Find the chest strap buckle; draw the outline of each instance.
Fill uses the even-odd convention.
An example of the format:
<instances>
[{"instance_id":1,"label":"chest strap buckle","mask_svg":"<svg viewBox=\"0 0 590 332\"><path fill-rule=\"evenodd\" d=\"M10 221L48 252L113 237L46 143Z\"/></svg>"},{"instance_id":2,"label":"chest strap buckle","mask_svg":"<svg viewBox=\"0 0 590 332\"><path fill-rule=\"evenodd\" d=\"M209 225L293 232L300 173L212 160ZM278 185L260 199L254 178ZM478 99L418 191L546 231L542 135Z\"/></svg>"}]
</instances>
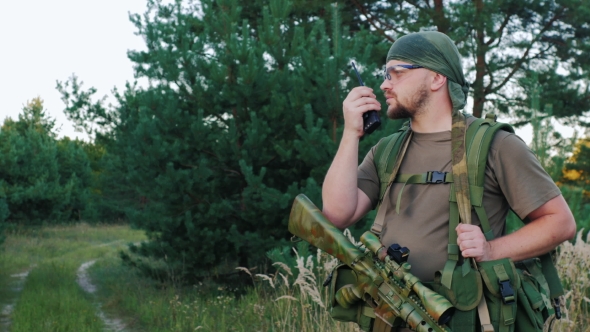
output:
<instances>
[{"instance_id":1,"label":"chest strap buckle","mask_svg":"<svg viewBox=\"0 0 590 332\"><path fill-rule=\"evenodd\" d=\"M446 175L449 172L429 171L427 174L426 183L431 184L437 184L444 183Z\"/></svg>"}]
</instances>

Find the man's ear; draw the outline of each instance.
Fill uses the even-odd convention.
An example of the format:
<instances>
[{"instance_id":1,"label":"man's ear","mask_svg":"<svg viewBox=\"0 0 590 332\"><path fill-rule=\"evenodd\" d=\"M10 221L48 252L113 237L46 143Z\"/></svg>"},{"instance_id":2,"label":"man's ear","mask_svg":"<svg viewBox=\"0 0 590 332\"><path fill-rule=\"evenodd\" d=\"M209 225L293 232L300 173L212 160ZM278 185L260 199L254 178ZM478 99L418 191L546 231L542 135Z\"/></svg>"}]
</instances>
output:
<instances>
[{"instance_id":1,"label":"man's ear","mask_svg":"<svg viewBox=\"0 0 590 332\"><path fill-rule=\"evenodd\" d=\"M446 86L447 81L447 77L443 75L438 73L434 73L434 76L432 81L431 86L432 91L436 91L440 89L445 86Z\"/></svg>"}]
</instances>

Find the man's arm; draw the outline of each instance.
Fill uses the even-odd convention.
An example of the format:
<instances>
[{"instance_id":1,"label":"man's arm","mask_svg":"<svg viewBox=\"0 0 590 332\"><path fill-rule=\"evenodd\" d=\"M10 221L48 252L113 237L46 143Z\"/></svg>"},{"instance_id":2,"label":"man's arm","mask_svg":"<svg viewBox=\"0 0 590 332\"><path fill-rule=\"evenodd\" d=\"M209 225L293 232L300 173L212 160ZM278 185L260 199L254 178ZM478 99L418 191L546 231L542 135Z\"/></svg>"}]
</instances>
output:
<instances>
[{"instance_id":1,"label":"man's arm","mask_svg":"<svg viewBox=\"0 0 590 332\"><path fill-rule=\"evenodd\" d=\"M548 252L563 242L573 238L576 232L576 226L574 218L563 196L558 195L527 215L530 222L515 232L488 242L478 226L461 224L456 228L458 235L458 244L464 257L473 257L478 261L486 261L509 257L513 260L517 261L538 256Z\"/></svg>"},{"instance_id":2,"label":"man's arm","mask_svg":"<svg viewBox=\"0 0 590 332\"><path fill-rule=\"evenodd\" d=\"M364 135L362 114L370 110L380 110L381 106L371 88L361 86L353 89L343 103L343 112L345 123L345 127L338 151L328 171L322 188L323 212L328 219L338 228L343 229L353 224L371 209L371 202L367 195L358 188L357 183L358 151L359 139Z\"/></svg>"}]
</instances>

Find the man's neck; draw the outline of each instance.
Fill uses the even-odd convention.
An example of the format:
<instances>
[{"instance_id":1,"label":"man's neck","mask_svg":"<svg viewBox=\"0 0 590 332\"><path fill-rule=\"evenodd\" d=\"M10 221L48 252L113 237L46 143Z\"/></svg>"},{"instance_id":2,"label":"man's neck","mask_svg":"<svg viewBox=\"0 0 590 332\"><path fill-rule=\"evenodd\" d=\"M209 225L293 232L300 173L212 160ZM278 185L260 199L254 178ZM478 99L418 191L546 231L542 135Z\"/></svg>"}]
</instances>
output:
<instances>
[{"instance_id":1,"label":"man's neck","mask_svg":"<svg viewBox=\"0 0 590 332\"><path fill-rule=\"evenodd\" d=\"M418 114L411 119L411 127L414 132L423 133L432 133L446 131L450 131L452 127L452 109L447 109L443 110L439 108L437 109L430 108L420 114Z\"/></svg>"}]
</instances>

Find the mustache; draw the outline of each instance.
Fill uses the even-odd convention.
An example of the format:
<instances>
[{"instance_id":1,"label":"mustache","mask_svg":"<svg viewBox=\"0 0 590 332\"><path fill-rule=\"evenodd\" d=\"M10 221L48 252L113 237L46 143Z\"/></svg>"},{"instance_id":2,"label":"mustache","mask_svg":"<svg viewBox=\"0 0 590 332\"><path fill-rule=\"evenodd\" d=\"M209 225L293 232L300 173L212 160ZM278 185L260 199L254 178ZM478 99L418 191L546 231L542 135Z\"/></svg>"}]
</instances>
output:
<instances>
[{"instance_id":1,"label":"mustache","mask_svg":"<svg viewBox=\"0 0 590 332\"><path fill-rule=\"evenodd\" d=\"M397 94L395 93L388 93L384 94L384 95L386 99L389 98L393 98L397 99Z\"/></svg>"}]
</instances>

